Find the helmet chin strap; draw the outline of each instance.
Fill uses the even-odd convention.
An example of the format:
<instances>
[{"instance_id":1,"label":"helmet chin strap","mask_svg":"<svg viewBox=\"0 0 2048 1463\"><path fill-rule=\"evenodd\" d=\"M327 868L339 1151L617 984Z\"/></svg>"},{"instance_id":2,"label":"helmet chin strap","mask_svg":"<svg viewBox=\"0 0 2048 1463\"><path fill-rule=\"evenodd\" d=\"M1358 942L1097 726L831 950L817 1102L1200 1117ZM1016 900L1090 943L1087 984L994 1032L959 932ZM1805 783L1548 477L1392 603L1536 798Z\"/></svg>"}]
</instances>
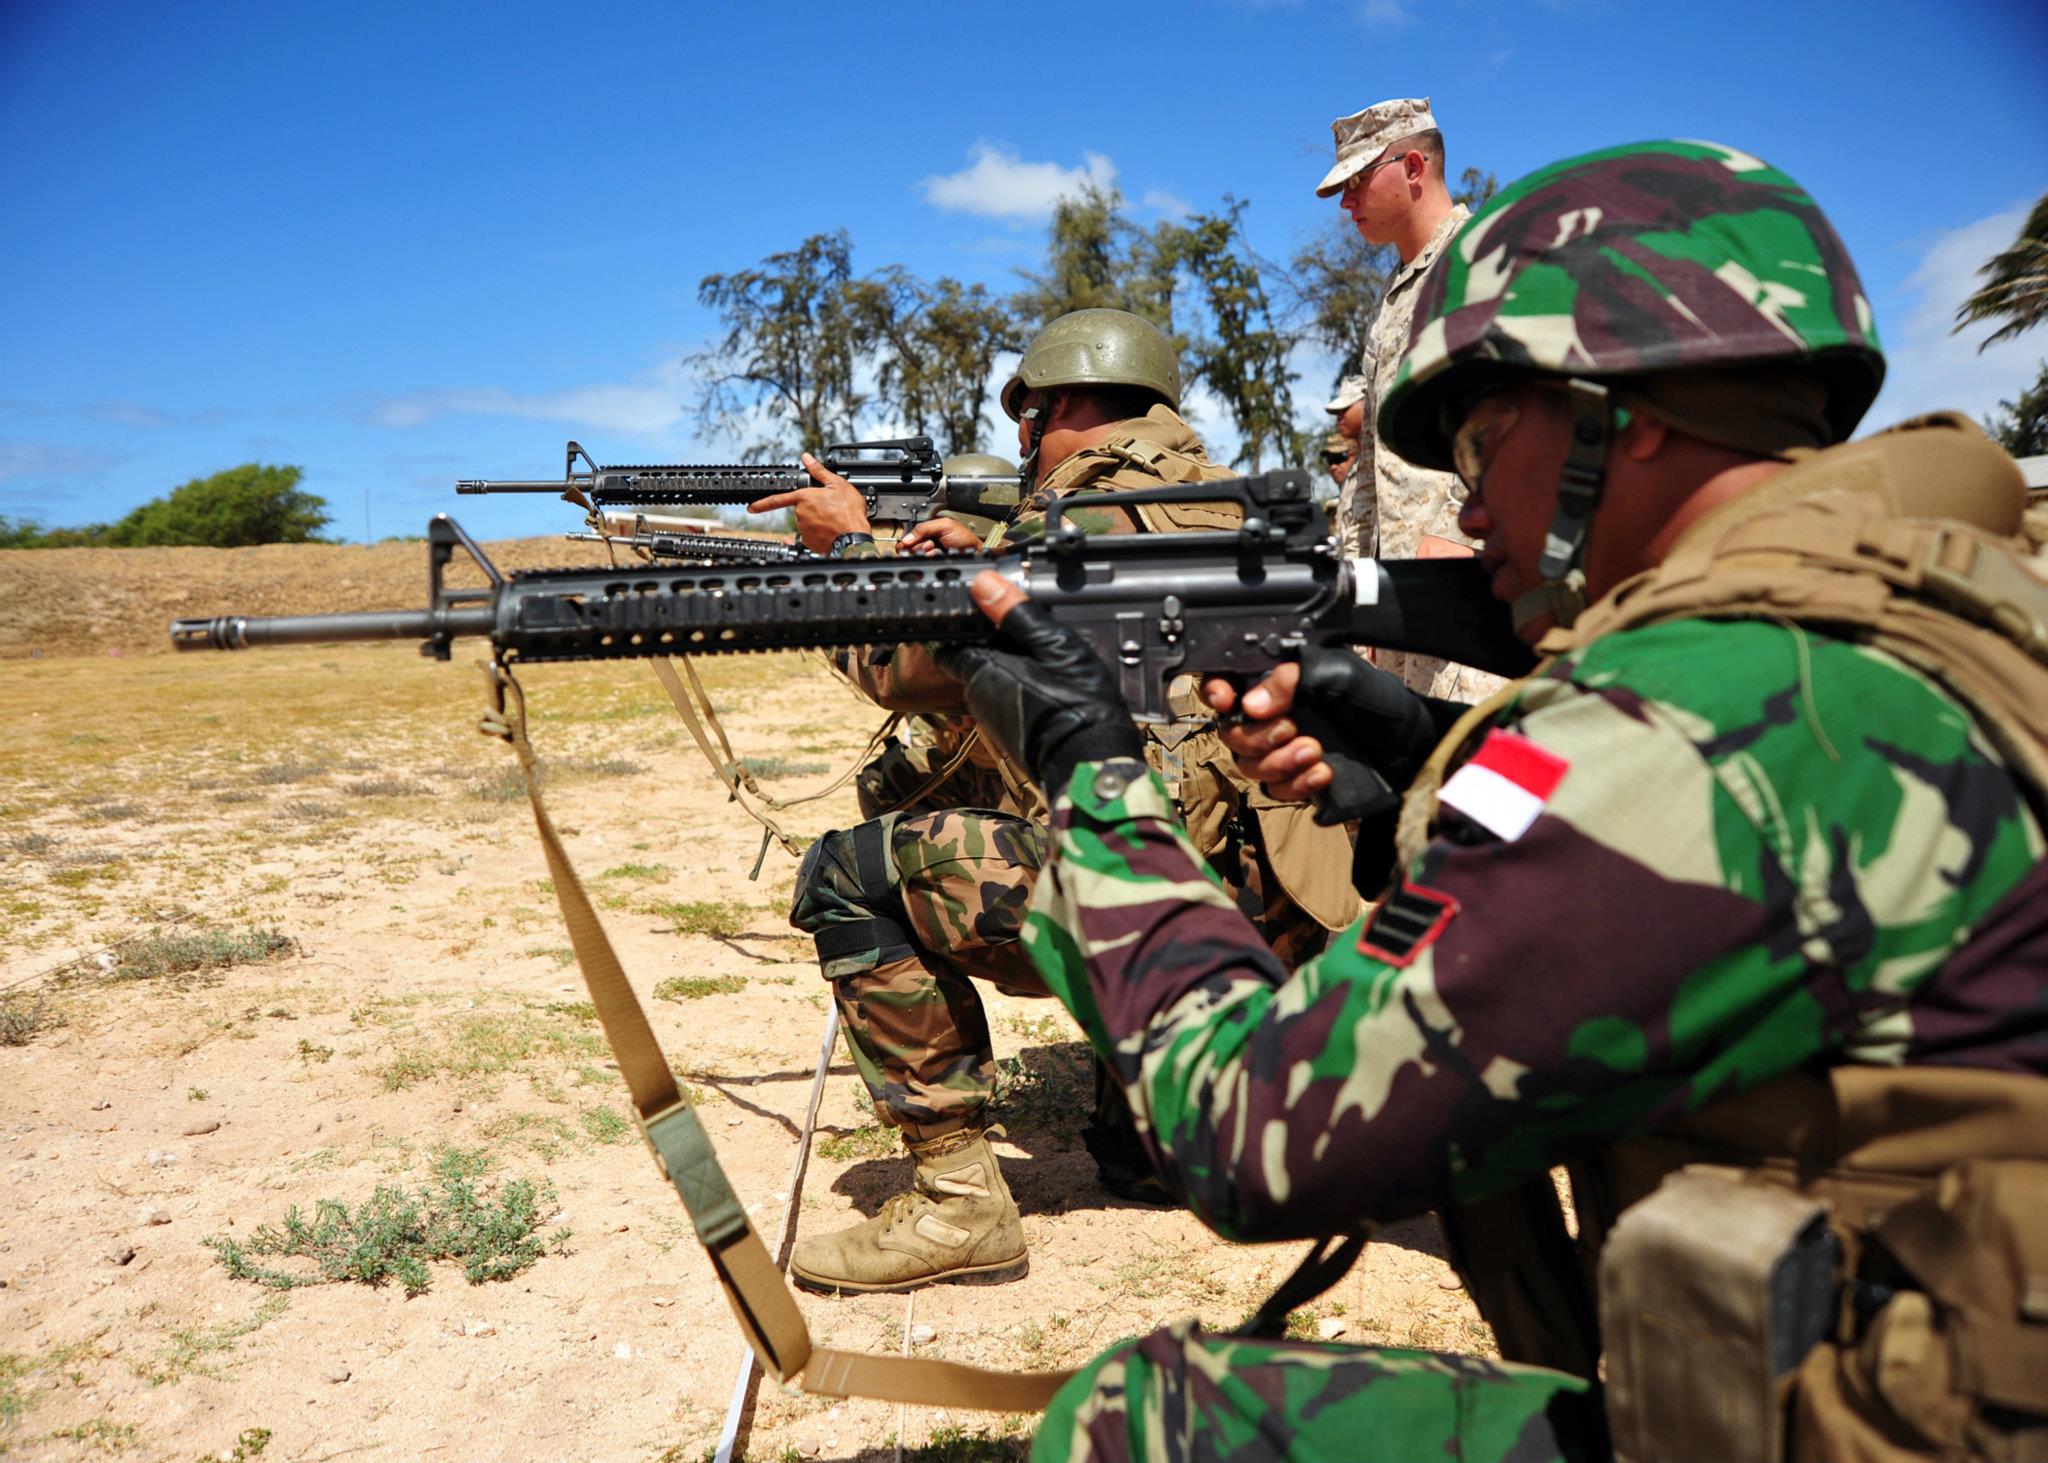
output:
<instances>
[{"instance_id":1,"label":"helmet chin strap","mask_svg":"<svg viewBox=\"0 0 2048 1463\"><path fill-rule=\"evenodd\" d=\"M1546 614L1558 628L1569 628L1586 606L1583 564L1591 521L1604 491L1607 455L1613 432L1613 410L1607 387L1575 376L1566 383L1572 407L1571 445L1560 476L1556 509L1538 566L1544 582L1516 597L1510 608L1518 631Z\"/></svg>"},{"instance_id":2,"label":"helmet chin strap","mask_svg":"<svg viewBox=\"0 0 2048 1463\"><path fill-rule=\"evenodd\" d=\"M1042 442L1057 399L1055 392L1040 392L1038 404L1028 408L1021 413L1020 420L1030 422L1030 432L1027 451L1019 465L1020 501L1027 500L1036 491L1038 462Z\"/></svg>"}]
</instances>

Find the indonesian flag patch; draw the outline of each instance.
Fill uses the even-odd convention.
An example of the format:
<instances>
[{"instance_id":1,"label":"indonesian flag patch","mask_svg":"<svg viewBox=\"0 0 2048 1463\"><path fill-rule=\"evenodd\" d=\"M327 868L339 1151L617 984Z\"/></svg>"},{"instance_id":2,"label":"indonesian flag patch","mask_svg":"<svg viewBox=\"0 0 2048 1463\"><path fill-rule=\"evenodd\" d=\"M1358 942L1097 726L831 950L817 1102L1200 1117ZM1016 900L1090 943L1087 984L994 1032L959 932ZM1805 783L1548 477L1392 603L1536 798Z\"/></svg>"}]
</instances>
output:
<instances>
[{"instance_id":1,"label":"indonesian flag patch","mask_svg":"<svg viewBox=\"0 0 2048 1463\"><path fill-rule=\"evenodd\" d=\"M1477 752L1442 785L1438 795L1440 803L1452 808L1507 842L1519 839L1537 819L1569 768L1568 761L1516 733L1495 729L1488 732Z\"/></svg>"}]
</instances>

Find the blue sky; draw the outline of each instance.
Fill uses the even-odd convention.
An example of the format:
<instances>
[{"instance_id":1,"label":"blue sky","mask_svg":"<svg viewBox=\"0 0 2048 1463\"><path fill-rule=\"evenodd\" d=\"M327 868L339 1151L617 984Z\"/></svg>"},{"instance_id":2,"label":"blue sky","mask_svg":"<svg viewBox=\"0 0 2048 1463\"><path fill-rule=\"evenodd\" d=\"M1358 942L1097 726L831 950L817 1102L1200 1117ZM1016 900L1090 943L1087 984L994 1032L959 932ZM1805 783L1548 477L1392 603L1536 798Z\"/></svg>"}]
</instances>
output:
<instances>
[{"instance_id":1,"label":"blue sky","mask_svg":"<svg viewBox=\"0 0 2048 1463\"><path fill-rule=\"evenodd\" d=\"M732 456L696 418L682 359L712 333L695 284L831 227L850 231L860 268L892 262L1008 288L1036 258L1052 199L1084 178L1115 182L1143 218L1238 195L1261 252L1283 256L1334 212L1311 192L1329 157L1329 119L1390 95L1432 95L1457 169L1474 163L1503 178L1599 144L1657 135L1703 136L1759 152L1804 182L1834 219L1863 271L1894 366L1873 422L1947 404L1981 413L2031 380L2048 336L1983 353L1946 332L1954 302L2048 184L2048 18L2032 2L1627 4L1617 0L1191 0L1175 5L827 5L104 3L15 0L0 11L0 263L8 346L0 361L0 513L54 524L107 520L189 478L250 460L301 464L347 536L416 533L441 508L488 537L569 526L555 500L455 499L457 476L549 476L573 436L604 462Z\"/></svg>"}]
</instances>

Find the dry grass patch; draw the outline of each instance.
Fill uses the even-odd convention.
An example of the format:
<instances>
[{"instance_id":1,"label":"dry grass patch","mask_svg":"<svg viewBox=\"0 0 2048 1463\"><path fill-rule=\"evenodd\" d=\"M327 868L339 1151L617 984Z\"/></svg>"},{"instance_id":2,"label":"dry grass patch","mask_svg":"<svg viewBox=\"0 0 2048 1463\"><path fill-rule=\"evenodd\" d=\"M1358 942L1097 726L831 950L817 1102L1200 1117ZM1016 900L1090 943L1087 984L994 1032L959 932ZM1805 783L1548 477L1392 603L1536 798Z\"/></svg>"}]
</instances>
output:
<instances>
[{"instance_id":1,"label":"dry grass patch","mask_svg":"<svg viewBox=\"0 0 2048 1463\"><path fill-rule=\"evenodd\" d=\"M543 1060L556 1068L607 1059L609 1051L601 1034L579 1019L566 1018L545 1006L523 1006L510 1010L470 1012L442 1020L434 1031L394 1030L391 1040L398 1050L378 1071L385 1090L398 1090L431 1080L490 1083L502 1076Z\"/></svg>"},{"instance_id":2,"label":"dry grass patch","mask_svg":"<svg viewBox=\"0 0 2048 1463\"><path fill-rule=\"evenodd\" d=\"M68 1024L66 1016L56 1004L40 991L11 991L0 994L0 1046L23 1046L43 1034Z\"/></svg>"},{"instance_id":3,"label":"dry grass patch","mask_svg":"<svg viewBox=\"0 0 2048 1463\"><path fill-rule=\"evenodd\" d=\"M743 978L734 976L696 977L676 976L662 980L654 987L653 994L656 999L678 1002L699 999L715 995L734 994L744 989L746 983Z\"/></svg>"}]
</instances>

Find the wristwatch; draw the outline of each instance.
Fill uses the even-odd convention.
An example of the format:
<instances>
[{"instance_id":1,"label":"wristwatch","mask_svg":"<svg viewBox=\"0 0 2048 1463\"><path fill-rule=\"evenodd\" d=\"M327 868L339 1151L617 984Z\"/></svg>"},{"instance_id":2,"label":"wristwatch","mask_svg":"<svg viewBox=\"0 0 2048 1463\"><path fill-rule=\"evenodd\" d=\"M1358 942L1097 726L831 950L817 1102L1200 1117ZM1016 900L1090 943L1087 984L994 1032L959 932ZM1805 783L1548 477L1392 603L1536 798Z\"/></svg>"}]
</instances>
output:
<instances>
[{"instance_id":1,"label":"wristwatch","mask_svg":"<svg viewBox=\"0 0 2048 1463\"><path fill-rule=\"evenodd\" d=\"M856 530L843 533L835 538L829 547L827 557L835 558L844 556L849 549L861 545L873 545L876 539L871 532Z\"/></svg>"}]
</instances>

